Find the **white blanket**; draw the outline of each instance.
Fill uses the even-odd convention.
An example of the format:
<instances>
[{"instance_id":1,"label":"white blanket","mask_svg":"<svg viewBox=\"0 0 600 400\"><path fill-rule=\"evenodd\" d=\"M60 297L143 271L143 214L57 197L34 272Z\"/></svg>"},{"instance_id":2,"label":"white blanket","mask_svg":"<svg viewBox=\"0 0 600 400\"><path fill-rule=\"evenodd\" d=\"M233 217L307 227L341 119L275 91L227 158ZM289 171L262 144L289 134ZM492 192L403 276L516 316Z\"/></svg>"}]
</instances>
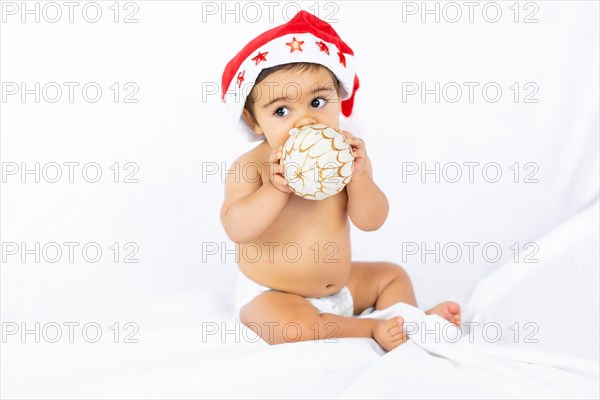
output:
<instances>
[{"instance_id":1,"label":"white blanket","mask_svg":"<svg viewBox=\"0 0 600 400\"><path fill-rule=\"evenodd\" d=\"M270 398L415 398L547 397L598 398L598 207L598 203L565 223L538 242L541 249L538 264L507 264L480 282L463 308L463 321L480 323L471 330L463 329L462 338L454 344L450 329L437 343L429 333L423 341L417 331L408 342L387 354L371 339L356 338L305 342L269 346L234 321L205 315L201 322L197 317L199 308L189 306L217 300L213 282L207 282L205 291L195 290L168 297L146 298L147 319L138 312L140 330L137 344L113 343L112 336L95 344L86 343L76 338L75 343L20 343L12 337L2 345L2 397L119 398L213 398L217 397ZM400 304L370 315L384 318L398 313L406 318L405 324L426 319L420 310ZM491 327L484 338L481 327L494 323L501 327L504 335L494 344L496 333ZM223 295L233 296L233 282L223 283ZM121 317L112 310L106 310L106 324ZM515 329L514 322L520 322L519 339L515 344ZM524 327L527 322L535 323L539 330ZM427 322L443 322L438 317L430 317ZM534 339L540 343L525 343Z\"/></svg>"},{"instance_id":2,"label":"white blanket","mask_svg":"<svg viewBox=\"0 0 600 400\"><path fill-rule=\"evenodd\" d=\"M405 316L405 328L414 330L408 342L385 355L362 374L340 397L345 398L489 398L505 397L566 398L598 398L598 318L599 314L598 305L598 202L538 242L545 258L536 264L509 263L479 283L465 309L462 321L469 323L471 329L464 329L461 336L434 326L437 321L402 303L369 315L386 318L396 315Z\"/></svg>"}]
</instances>

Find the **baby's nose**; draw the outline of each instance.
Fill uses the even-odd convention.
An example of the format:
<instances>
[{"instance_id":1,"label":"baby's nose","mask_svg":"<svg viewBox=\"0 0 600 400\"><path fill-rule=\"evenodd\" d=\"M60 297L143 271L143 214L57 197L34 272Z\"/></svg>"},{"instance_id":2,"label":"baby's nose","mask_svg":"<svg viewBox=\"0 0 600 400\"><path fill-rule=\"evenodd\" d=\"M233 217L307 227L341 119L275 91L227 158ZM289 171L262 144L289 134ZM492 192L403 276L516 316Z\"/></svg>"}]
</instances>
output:
<instances>
[{"instance_id":1,"label":"baby's nose","mask_svg":"<svg viewBox=\"0 0 600 400\"><path fill-rule=\"evenodd\" d=\"M296 128L300 128L300 127L317 123L317 120L313 113L309 112L304 112L295 122L295 126Z\"/></svg>"}]
</instances>

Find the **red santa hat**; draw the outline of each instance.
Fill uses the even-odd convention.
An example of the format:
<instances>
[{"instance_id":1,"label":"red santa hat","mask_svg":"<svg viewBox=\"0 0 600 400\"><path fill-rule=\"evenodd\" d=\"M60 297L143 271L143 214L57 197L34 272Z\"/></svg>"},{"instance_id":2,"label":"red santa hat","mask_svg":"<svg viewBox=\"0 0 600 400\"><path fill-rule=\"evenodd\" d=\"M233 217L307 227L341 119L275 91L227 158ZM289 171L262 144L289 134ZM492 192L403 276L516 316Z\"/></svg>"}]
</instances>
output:
<instances>
[{"instance_id":1,"label":"red santa hat","mask_svg":"<svg viewBox=\"0 0 600 400\"><path fill-rule=\"evenodd\" d=\"M227 64L222 77L222 100L227 106L228 111L247 135L250 140L258 140L262 138L255 134L247 125L241 116L246 99L250 92L259 73L264 69L284 64L302 62L319 64L325 66L336 76L340 83L343 115L347 117L351 115L356 91L359 87L359 81L355 71L355 63L353 51L339 36L330 24L305 11L301 11L288 22L265 32L251 41Z\"/></svg>"}]
</instances>

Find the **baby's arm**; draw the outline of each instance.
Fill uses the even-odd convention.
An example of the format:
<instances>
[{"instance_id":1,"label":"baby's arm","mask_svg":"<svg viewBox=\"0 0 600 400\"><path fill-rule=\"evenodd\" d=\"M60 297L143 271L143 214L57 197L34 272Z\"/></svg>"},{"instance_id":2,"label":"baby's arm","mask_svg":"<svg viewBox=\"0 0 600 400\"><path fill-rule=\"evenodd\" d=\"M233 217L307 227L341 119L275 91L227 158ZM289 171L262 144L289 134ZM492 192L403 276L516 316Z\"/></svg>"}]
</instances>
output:
<instances>
[{"instance_id":1,"label":"baby's arm","mask_svg":"<svg viewBox=\"0 0 600 400\"><path fill-rule=\"evenodd\" d=\"M260 163L248 155L242 156L235 161L238 169L244 172L241 176L231 173L227 174L225 185L225 196L221 211L221 221L227 234L232 241L239 243L247 243L260 236L275 220L285 206L289 198L291 191L284 182L284 178L280 175L282 167L277 164L281 156L279 149L275 149L269 159L271 177L262 177L262 167Z\"/></svg>"},{"instance_id":2,"label":"baby's arm","mask_svg":"<svg viewBox=\"0 0 600 400\"><path fill-rule=\"evenodd\" d=\"M371 231L376 230L381 227L387 218L389 206L387 198L373 180L369 160L367 163L365 173L359 176L353 176L347 186L348 200L348 214L355 226L364 231Z\"/></svg>"},{"instance_id":3,"label":"baby's arm","mask_svg":"<svg viewBox=\"0 0 600 400\"><path fill-rule=\"evenodd\" d=\"M346 187L348 198L347 207L349 216L355 226L364 231L372 231L377 229L382 226L387 217L389 208L387 197L375 183L372 178L372 168L370 160L367 155L365 145L363 140L353 136L348 132L343 132L352 147L355 156L354 167L354 173Z\"/></svg>"}]
</instances>

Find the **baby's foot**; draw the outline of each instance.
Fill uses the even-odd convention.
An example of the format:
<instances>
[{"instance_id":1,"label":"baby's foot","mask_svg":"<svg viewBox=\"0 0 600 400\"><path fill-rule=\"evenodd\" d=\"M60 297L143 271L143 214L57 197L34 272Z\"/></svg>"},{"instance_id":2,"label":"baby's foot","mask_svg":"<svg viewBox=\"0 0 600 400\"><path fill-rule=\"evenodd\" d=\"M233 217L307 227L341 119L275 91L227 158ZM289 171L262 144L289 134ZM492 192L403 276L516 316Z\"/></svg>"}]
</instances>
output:
<instances>
[{"instance_id":1,"label":"baby's foot","mask_svg":"<svg viewBox=\"0 0 600 400\"><path fill-rule=\"evenodd\" d=\"M407 341L407 337L403 329L403 325L404 321L402 317L396 317L386 320L377 320L373 328L373 338L387 351L391 350Z\"/></svg>"},{"instance_id":2,"label":"baby's foot","mask_svg":"<svg viewBox=\"0 0 600 400\"><path fill-rule=\"evenodd\" d=\"M461 321L460 311L460 307L458 303L450 301L446 301L437 305L426 312L427 316L428 315L436 314L460 327Z\"/></svg>"}]
</instances>

